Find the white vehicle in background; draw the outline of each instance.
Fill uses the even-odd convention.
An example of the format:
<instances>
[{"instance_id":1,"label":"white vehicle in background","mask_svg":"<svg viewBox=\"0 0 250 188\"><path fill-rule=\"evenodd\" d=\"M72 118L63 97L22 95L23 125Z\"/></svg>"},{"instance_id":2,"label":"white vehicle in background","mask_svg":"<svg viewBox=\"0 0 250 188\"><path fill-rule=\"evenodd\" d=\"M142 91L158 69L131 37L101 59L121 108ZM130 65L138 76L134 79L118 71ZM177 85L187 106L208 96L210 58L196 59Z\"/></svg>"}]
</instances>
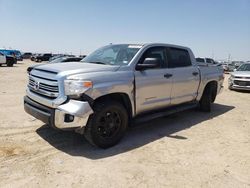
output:
<instances>
[{"instance_id":1,"label":"white vehicle in background","mask_svg":"<svg viewBox=\"0 0 250 188\"><path fill-rule=\"evenodd\" d=\"M0 52L0 67L2 64L6 64L6 56Z\"/></svg>"},{"instance_id":2,"label":"white vehicle in background","mask_svg":"<svg viewBox=\"0 0 250 188\"><path fill-rule=\"evenodd\" d=\"M230 77L229 80L229 89L231 90L235 89L236 90L250 90L250 63L246 63L244 64L243 64L237 69L233 72L232 72Z\"/></svg>"},{"instance_id":3,"label":"white vehicle in background","mask_svg":"<svg viewBox=\"0 0 250 188\"><path fill-rule=\"evenodd\" d=\"M12 67L13 65L16 61L16 59L15 58L11 56L7 56L1 52L0 53L0 65L1 67L4 63L5 64L9 67Z\"/></svg>"}]
</instances>

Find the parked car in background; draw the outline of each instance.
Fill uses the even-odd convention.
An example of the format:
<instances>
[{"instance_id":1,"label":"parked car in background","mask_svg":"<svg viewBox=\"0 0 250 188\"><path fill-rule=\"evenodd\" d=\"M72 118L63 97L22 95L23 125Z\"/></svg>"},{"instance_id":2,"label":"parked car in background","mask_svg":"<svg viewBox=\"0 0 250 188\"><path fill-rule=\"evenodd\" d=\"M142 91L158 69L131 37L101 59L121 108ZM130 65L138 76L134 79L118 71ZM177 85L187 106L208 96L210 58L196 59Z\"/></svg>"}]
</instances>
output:
<instances>
[{"instance_id":1,"label":"parked car in background","mask_svg":"<svg viewBox=\"0 0 250 188\"><path fill-rule=\"evenodd\" d=\"M211 58L206 58L198 57L197 56L196 61L200 63L214 64L219 64L217 63Z\"/></svg>"},{"instance_id":2,"label":"parked car in background","mask_svg":"<svg viewBox=\"0 0 250 188\"><path fill-rule=\"evenodd\" d=\"M50 53L44 53L46 54L42 54L35 57L35 60L36 62L49 61L49 60L52 56L52 54Z\"/></svg>"},{"instance_id":3,"label":"parked car in background","mask_svg":"<svg viewBox=\"0 0 250 188\"><path fill-rule=\"evenodd\" d=\"M245 63L241 65L233 72L232 72L230 77L228 81L229 81L229 89L232 90L234 89L239 90L250 90L250 63Z\"/></svg>"},{"instance_id":4,"label":"parked car in background","mask_svg":"<svg viewBox=\"0 0 250 188\"><path fill-rule=\"evenodd\" d=\"M69 57L65 56L63 57L62 57L55 59L51 61L48 62L51 63L56 63L71 62L78 62L82 60L84 58L80 57Z\"/></svg>"},{"instance_id":5,"label":"parked car in background","mask_svg":"<svg viewBox=\"0 0 250 188\"><path fill-rule=\"evenodd\" d=\"M11 56L15 58L17 60L22 60L22 57L20 57L18 52L16 50L12 50L0 49L0 52L5 55L7 56ZM16 60L15 63L17 62Z\"/></svg>"},{"instance_id":6,"label":"parked car in background","mask_svg":"<svg viewBox=\"0 0 250 188\"><path fill-rule=\"evenodd\" d=\"M13 50L13 52L14 52L16 57L18 61L23 61L23 58L21 52L18 50Z\"/></svg>"},{"instance_id":7,"label":"parked car in background","mask_svg":"<svg viewBox=\"0 0 250 188\"><path fill-rule=\"evenodd\" d=\"M31 59L30 57L31 61L35 61L36 57L40 55L42 54L40 54L34 53L36 54L32 54Z\"/></svg>"},{"instance_id":8,"label":"parked car in background","mask_svg":"<svg viewBox=\"0 0 250 188\"><path fill-rule=\"evenodd\" d=\"M196 61L198 65L213 66L217 66L220 70L224 72L224 70L222 66L222 64L218 63L220 62L215 61L211 58L203 58L200 57L196 58Z\"/></svg>"},{"instance_id":9,"label":"parked car in background","mask_svg":"<svg viewBox=\"0 0 250 188\"><path fill-rule=\"evenodd\" d=\"M136 121L146 121L171 114L176 112L198 107L203 111L210 112L212 103L215 101L217 95L221 90L224 78L222 70L217 66L198 65L190 48L167 44L151 43L153 44L125 44L109 45L98 49L86 57L81 62L63 63L50 63L39 66L33 69L29 73L29 80L24 101L24 108L27 113L42 121L55 129L68 130L74 130L79 133L84 135L91 144L104 148L110 147L118 143L124 135L130 123Z\"/></svg>"},{"instance_id":10,"label":"parked car in background","mask_svg":"<svg viewBox=\"0 0 250 188\"><path fill-rule=\"evenodd\" d=\"M12 56L5 55L4 53L0 52L0 65L1 67L4 63L5 64L9 67L10 67L14 66L12 65L16 63L16 58Z\"/></svg>"},{"instance_id":11,"label":"parked car in background","mask_svg":"<svg viewBox=\"0 0 250 188\"><path fill-rule=\"evenodd\" d=\"M79 57L85 58L87 55L80 55Z\"/></svg>"},{"instance_id":12,"label":"parked car in background","mask_svg":"<svg viewBox=\"0 0 250 188\"><path fill-rule=\"evenodd\" d=\"M229 63L224 63L223 62L222 67L225 73L226 72L232 72L235 68L235 66L233 64Z\"/></svg>"},{"instance_id":13,"label":"parked car in background","mask_svg":"<svg viewBox=\"0 0 250 188\"><path fill-rule=\"evenodd\" d=\"M1 52L6 55L8 56L12 56L16 58L18 61L22 61L23 60L21 52L18 50L12 50L0 49L0 53Z\"/></svg>"},{"instance_id":14,"label":"parked car in background","mask_svg":"<svg viewBox=\"0 0 250 188\"><path fill-rule=\"evenodd\" d=\"M56 54L58 55L54 55L49 59L49 63L50 62L56 59L64 57L76 57L74 55L60 54Z\"/></svg>"},{"instance_id":15,"label":"parked car in background","mask_svg":"<svg viewBox=\"0 0 250 188\"><path fill-rule=\"evenodd\" d=\"M32 53L28 52L26 52L22 54L23 59L30 59L32 55Z\"/></svg>"}]
</instances>

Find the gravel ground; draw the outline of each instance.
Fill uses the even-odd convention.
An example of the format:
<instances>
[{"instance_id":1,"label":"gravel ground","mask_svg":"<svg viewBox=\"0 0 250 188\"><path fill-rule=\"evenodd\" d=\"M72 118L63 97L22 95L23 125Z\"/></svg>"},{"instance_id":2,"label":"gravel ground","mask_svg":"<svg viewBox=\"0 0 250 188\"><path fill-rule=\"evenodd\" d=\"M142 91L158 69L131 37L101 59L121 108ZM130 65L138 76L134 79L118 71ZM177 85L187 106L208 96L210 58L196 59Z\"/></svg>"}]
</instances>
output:
<instances>
[{"instance_id":1,"label":"gravel ground","mask_svg":"<svg viewBox=\"0 0 250 188\"><path fill-rule=\"evenodd\" d=\"M121 143L112 148L104 150L93 147L87 143L82 136L72 132L63 132L50 129L41 122L26 114L23 109L23 98L27 81L26 68L31 65L31 61L24 61L12 67L0 67L0 187L131 187L239 187L250 187L250 92L244 92L228 91L227 86L228 75L225 75L225 89L217 98L211 113L203 113L193 110L183 112L130 128Z\"/></svg>"}]
</instances>

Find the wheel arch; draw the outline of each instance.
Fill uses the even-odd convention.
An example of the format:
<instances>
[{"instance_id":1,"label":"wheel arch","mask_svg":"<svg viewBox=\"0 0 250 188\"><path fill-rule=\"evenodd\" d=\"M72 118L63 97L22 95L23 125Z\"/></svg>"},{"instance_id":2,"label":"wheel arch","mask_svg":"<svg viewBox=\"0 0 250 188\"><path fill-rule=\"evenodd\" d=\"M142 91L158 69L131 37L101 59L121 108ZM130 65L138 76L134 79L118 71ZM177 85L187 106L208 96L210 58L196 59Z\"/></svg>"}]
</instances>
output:
<instances>
[{"instance_id":1,"label":"wheel arch","mask_svg":"<svg viewBox=\"0 0 250 188\"><path fill-rule=\"evenodd\" d=\"M218 86L218 82L216 80L212 80L208 82L205 86L203 90L203 92L204 94L205 90L209 89L207 88L211 89L212 95L212 102L214 102L217 94Z\"/></svg>"},{"instance_id":2,"label":"wheel arch","mask_svg":"<svg viewBox=\"0 0 250 188\"><path fill-rule=\"evenodd\" d=\"M203 94L206 89L206 88L211 87L212 91L213 99L212 101L214 101L218 91L219 84L217 80L211 80L207 81L205 84L204 83L202 88L200 88L199 93L197 97L198 102L201 98Z\"/></svg>"},{"instance_id":3,"label":"wheel arch","mask_svg":"<svg viewBox=\"0 0 250 188\"><path fill-rule=\"evenodd\" d=\"M111 93L104 95L100 96L93 101L93 105L96 105L94 104L102 101L105 100L112 100L116 101L120 103L124 106L128 113L129 120L131 120L133 116L134 110L133 111L133 106L128 94L126 93L118 92L114 92L116 93Z\"/></svg>"}]
</instances>

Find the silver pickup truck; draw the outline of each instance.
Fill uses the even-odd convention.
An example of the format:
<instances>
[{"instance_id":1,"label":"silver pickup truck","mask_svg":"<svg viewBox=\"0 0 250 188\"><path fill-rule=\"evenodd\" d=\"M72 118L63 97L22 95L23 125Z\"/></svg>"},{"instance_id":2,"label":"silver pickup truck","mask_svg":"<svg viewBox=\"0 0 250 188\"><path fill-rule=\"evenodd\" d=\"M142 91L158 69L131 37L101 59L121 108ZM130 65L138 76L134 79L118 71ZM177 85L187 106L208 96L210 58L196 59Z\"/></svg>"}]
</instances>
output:
<instances>
[{"instance_id":1,"label":"silver pickup truck","mask_svg":"<svg viewBox=\"0 0 250 188\"><path fill-rule=\"evenodd\" d=\"M224 78L222 69L215 66L209 66L199 65L190 49L186 47L166 44L150 43L152 44L121 44L105 46L95 51L86 57L80 62L53 64L47 64L36 67L29 72L29 81L27 89L27 94L24 98L24 109L28 113L52 127L57 129L68 130L73 130L84 135L89 142L101 148L108 148L118 143L123 136L128 126L136 122L145 121L163 116L179 111L191 108L198 107L203 111L211 111L211 105L215 100L216 96L221 90Z\"/></svg>"}]
</instances>

